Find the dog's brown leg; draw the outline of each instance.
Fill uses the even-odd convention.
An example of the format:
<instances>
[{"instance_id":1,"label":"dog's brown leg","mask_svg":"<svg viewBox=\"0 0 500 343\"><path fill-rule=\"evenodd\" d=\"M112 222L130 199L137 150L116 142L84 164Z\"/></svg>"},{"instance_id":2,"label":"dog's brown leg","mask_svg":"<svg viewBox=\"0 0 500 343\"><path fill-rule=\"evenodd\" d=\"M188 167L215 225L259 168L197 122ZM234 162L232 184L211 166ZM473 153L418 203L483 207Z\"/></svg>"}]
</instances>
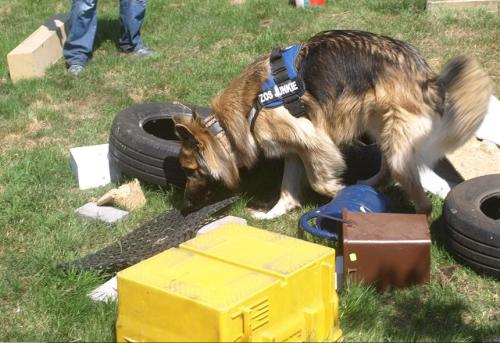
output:
<instances>
[{"instance_id":1,"label":"dog's brown leg","mask_svg":"<svg viewBox=\"0 0 500 343\"><path fill-rule=\"evenodd\" d=\"M407 191L411 199L413 200L417 213L421 213L429 215L432 211L432 204L425 192L421 184L417 168L410 167L412 168L405 171L393 172L393 177L396 181L400 183L403 188Z\"/></svg>"},{"instance_id":2,"label":"dog's brown leg","mask_svg":"<svg viewBox=\"0 0 500 343\"><path fill-rule=\"evenodd\" d=\"M310 120L302 119L300 127L304 135L308 137L302 142L301 146L298 150L304 165L309 183L313 190L323 195L333 197L343 186L341 183L340 178L346 167L344 159L339 149L327 133L320 129L314 127Z\"/></svg>"},{"instance_id":3,"label":"dog's brown leg","mask_svg":"<svg viewBox=\"0 0 500 343\"><path fill-rule=\"evenodd\" d=\"M340 178L345 168L345 164L342 154L331 138L324 130L316 128L310 120L304 117L298 118L293 117L286 109L280 107L275 109L263 111L256 122L255 136L263 152L269 157L275 157L292 153L298 154L303 164L307 178L311 187L317 192L324 195L333 197L342 187ZM278 209L284 207L278 202L276 209L271 210L274 216L280 215ZM290 189L289 186L283 189Z\"/></svg>"},{"instance_id":4,"label":"dog's brown leg","mask_svg":"<svg viewBox=\"0 0 500 343\"><path fill-rule=\"evenodd\" d=\"M329 141L330 142L318 142L317 148L322 147L319 149L309 150L305 149L301 151L300 155L304 163L309 182L314 191L326 196L334 197L339 190L343 187L340 180L340 176L345 168L345 163L341 154L338 148L333 142Z\"/></svg>"},{"instance_id":5,"label":"dog's brown leg","mask_svg":"<svg viewBox=\"0 0 500 343\"><path fill-rule=\"evenodd\" d=\"M299 157L295 154L286 155L285 161L284 170L281 188L281 193L279 201L275 205L269 212L252 211L252 216L257 219L272 219L280 216L295 208L300 206L302 194L305 187L306 178L303 164Z\"/></svg>"},{"instance_id":6,"label":"dog's brown leg","mask_svg":"<svg viewBox=\"0 0 500 343\"><path fill-rule=\"evenodd\" d=\"M381 135L381 148L393 179L401 185L414 203L417 213L431 214L432 209L432 205L423 188L420 179L418 171L418 165L422 162L418 159L415 147L415 143L421 135L424 130L419 131L418 122L412 118L417 118L416 115L408 115L409 113L402 110L393 110L385 115L388 119L384 130Z\"/></svg>"}]
</instances>

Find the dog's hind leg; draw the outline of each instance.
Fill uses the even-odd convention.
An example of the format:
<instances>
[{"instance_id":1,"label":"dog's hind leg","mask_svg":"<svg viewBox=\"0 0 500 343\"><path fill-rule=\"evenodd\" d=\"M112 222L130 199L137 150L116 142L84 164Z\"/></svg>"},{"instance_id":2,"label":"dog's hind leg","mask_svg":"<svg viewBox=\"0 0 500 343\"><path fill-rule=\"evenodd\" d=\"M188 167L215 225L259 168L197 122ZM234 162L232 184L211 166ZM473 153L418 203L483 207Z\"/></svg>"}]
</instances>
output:
<instances>
[{"instance_id":1,"label":"dog's hind leg","mask_svg":"<svg viewBox=\"0 0 500 343\"><path fill-rule=\"evenodd\" d=\"M418 168L420 162L415 146L416 141L424 137L426 130L426 125L424 120L411 120L417 116L413 115L407 115L408 112L402 112L394 111L391 115L392 123L388 124L388 128L381 137L381 147L391 174L392 178L400 184L407 193L414 204L417 213L423 213L429 215L432 210L432 204L425 192L421 183Z\"/></svg>"},{"instance_id":2,"label":"dog's hind leg","mask_svg":"<svg viewBox=\"0 0 500 343\"><path fill-rule=\"evenodd\" d=\"M297 207L299 207L303 191L306 185L306 180L304 167L299 157L294 154L286 155L285 161L283 177L282 181L280 198L273 208L268 212L253 211L252 216L257 219L272 219L282 215Z\"/></svg>"},{"instance_id":3,"label":"dog's hind leg","mask_svg":"<svg viewBox=\"0 0 500 343\"><path fill-rule=\"evenodd\" d=\"M410 197L413 201L417 213L421 213L429 215L432 211L432 204L425 192L420 181L418 170L417 166L412 163L409 163L406 169L395 171L394 169L392 173L394 180L400 183L403 188L407 191Z\"/></svg>"}]
</instances>

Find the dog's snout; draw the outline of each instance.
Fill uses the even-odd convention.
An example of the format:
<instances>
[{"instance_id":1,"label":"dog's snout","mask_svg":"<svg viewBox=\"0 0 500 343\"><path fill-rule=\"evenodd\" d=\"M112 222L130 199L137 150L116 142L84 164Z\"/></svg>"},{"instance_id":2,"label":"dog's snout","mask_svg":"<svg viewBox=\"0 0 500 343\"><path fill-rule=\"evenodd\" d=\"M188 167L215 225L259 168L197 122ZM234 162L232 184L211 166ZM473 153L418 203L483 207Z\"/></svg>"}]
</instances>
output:
<instances>
[{"instance_id":1,"label":"dog's snout","mask_svg":"<svg viewBox=\"0 0 500 343\"><path fill-rule=\"evenodd\" d=\"M194 205L191 200L185 199L183 203L183 211L188 213L191 212L194 207Z\"/></svg>"},{"instance_id":2,"label":"dog's snout","mask_svg":"<svg viewBox=\"0 0 500 343\"><path fill-rule=\"evenodd\" d=\"M185 198L183 204L183 208L181 212L185 214L188 214L195 211L199 209L205 205L205 202L199 201L194 201L191 199Z\"/></svg>"}]
</instances>

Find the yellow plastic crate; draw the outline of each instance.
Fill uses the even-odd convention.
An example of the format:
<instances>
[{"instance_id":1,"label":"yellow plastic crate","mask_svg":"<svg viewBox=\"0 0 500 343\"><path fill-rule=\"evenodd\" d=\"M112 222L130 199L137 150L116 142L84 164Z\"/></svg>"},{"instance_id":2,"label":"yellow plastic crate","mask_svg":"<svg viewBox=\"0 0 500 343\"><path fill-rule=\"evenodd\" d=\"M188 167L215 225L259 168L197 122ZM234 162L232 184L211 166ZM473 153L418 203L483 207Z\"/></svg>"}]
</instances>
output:
<instances>
[{"instance_id":1,"label":"yellow plastic crate","mask_svg":"<svg viewBox=\"0 0 500 343\"><path fill-rule=\"evenodd\" d=\"M204 341L318 341L322 340L337 341L343 336L339 327L338 298L334 288L335 251L330 248L244 225L228 224L216 230L188 241L176 248L170 249L118 273L118 318L116 326L117 341Z\"/></svg>"}]
</instances>

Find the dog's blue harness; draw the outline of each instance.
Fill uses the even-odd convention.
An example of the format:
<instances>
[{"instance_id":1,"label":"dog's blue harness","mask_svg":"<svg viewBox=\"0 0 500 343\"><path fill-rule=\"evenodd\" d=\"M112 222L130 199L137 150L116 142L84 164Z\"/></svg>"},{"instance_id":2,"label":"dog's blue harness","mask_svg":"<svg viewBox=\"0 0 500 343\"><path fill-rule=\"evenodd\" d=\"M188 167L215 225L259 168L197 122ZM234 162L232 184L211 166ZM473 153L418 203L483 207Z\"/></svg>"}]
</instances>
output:
<instances>
[{"instance_id":1,"label":"dog's blue harness","mask_svg":"<svg viewBox=\"0 0 500 343\"><path fill-rule=\"evenodd\" d=\"M253 132L255 121L259 111L263 108L275 108L283 105L293 116L298 117L305 114L304 106L300 98L305 94L305 87L300 72L296 67L296 60L301 48L302 44L296 44L284 49L273 48L270 57L270 65L268 77L264 82L252 108L249 114L248 120L250 124L251 131Z\"/></svg>"}]
</instances>

